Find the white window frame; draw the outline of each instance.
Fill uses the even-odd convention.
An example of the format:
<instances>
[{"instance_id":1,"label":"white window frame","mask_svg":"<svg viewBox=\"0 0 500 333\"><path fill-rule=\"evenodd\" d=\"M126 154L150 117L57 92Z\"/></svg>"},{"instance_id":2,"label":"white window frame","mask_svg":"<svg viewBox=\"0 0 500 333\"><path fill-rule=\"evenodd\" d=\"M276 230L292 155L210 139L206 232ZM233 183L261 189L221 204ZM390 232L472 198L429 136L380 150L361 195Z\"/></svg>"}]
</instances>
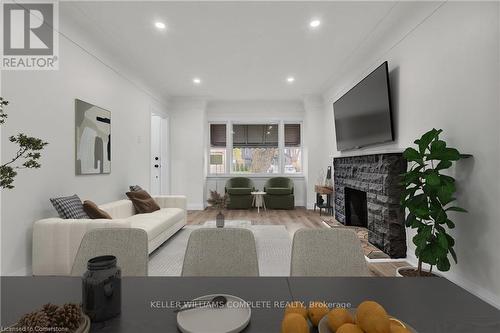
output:
<instances>
[{"instance_id":1,"label":"white window frame","mask_svg":"<svg viewBox=\"0 0 500 333\"><path fill-rule=\"evenodd\" d=\"M232 160L232 152L229 148L230 144L232 147L232 137L229 122L225 121L210 121L208 124L208 135L207 164L206 162L207 168L207 176L224 176L229 174L227 171L229 166L232 165L228 162ZM224 167L225 173L210 173L210 153L212 148L211 143L211 136L210 125L214 125L221 124L226 124L226 153Z\"/></svg>"},{"instance_id":2,"label":"white window frame","mask_svg":"<svg viewBox=\"0 0 500 333\"><path fill-rule=\"evenodd\" d=\"M303 143L303 121L290 119L284 120L279 120L269 119L261 121L249 120L237 120L219 121L221 120L208 121L208 155L210 154L211 145L210 134L210 125L215 124L226 124L226 156L225 167L226 173L210 173L210 164L207 162L207 177L232 177L236 176L251 177L275 177L279 176L292 177L304 177L304 159L303 154L304 150ZM237 173L232 170L233 164L233 125L278 125L278 147L279 155L278 159L279 173ZM285 124L300 124L300 139L301 137L300 147L302 162L300 173L285 173L284 156L285 143L284 136L284 130ZM207 160L209 161L209 155Z\"/></svg>"},{"instance_id":3,"label":"white window frame","mask_svg":"<svg viewBox=\"0 0 500 333\"><path fill-rule=\"evenodd\" d=\"M283 166L280 170L283 175L288 176L298 175L302 176L304 173L304 159L303 152L304 154L303 143L303 125L302 121L290 121L286 120L288 121L283 121L283 131L282 129L283 135L282 143L283 145L283 149L280 153L280 155L283 160ZM284 130L285 124L299 124L300 126L300 142L299 149L300 147L301 167L301 172L297 173L285 173L284 170L285 167L284 162L284 150L286 147L284 137ZM294 147L292 148L296 148L298 147Z\"/></svg>"}]
</instances>

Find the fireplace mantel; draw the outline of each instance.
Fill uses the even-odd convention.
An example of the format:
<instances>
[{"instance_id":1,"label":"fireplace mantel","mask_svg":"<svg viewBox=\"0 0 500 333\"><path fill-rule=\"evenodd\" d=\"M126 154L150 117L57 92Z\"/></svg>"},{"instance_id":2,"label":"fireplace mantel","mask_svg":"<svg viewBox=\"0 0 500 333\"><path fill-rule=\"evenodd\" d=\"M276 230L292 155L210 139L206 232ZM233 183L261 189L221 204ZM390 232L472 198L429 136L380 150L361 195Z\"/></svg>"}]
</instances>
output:
<instances>
[{"instance_id":1,"label":"fireplace mantel","mask_svg":"<svg viewBox=\"0 0 500 333\"><path fill-rule=\"evenodd\" d=\"M366 150L346 151L342 152L338 151L331 157L334 158L355 157L360 156L375 155L396 154L401 154L404 152L405 148L387 148L389 149L373 150Z\"/></svg>"},{"instance_id":2,"label":"fireplace mantel","mask_svg":"<svg viewBox=\"0 0 500 333\"><path fill-rule=\"evenodd\" d=\"M335 214L336 220L344 225L346 220L345 193L345 187L366 192L368 216L368 241L376 246L393 258L406 258L406 235L404 223L405 217L404 208L399 204L404 188L400 183L401 179L400 175L407 171L407 162L403 157L401 151L395 151L380 153L369 151L348 155L334 157Z\"/></svg>"}]
</instances>

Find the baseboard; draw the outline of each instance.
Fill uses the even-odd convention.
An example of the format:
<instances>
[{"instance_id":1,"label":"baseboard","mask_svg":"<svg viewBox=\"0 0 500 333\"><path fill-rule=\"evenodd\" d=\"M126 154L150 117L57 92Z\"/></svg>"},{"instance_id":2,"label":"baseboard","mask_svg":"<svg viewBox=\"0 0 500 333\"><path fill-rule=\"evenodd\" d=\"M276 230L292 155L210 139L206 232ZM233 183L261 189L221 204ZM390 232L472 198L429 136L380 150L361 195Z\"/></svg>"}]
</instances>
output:
<instances>
[{"instance_id":1,"label":"baseboard","mask_svg":"<svg viewBox=\"0 0 500 333\"><path fill-rule=\"evenodd\" d=\"M198 204L188 203L187 206L187 210L204 210L205 208L203 204Z\"/></svg>"},{"instance_id":2,"label":"baseboard","mask_svg":"<svg viewBox=\"0 0 500 333\"><path fill-rule=\"evenodd\" d=\"M368 258L365 254L365 260L370 263L387 263L404 262L408 262L407 259L408 258L394 258L396 259L390 258L384 258L374 259Z\"/></svg>"}]
</instances>

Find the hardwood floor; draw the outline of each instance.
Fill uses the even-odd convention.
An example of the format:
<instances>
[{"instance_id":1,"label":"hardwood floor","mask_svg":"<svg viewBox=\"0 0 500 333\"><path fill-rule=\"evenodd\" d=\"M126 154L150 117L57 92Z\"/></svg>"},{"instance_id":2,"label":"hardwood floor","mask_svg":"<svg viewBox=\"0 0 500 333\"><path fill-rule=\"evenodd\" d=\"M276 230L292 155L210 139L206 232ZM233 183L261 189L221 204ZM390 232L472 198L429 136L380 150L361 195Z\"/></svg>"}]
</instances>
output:
<instances>
[{"instance_id":1,"label":"hardwood floor","mask_svg":"<svg viewBox=\"0 0 500 333\"><path fill-rule=\"evenodd\" d=\"M224 212L226 220L250 220L253 224L270 225L284 225L291 236L293 236L294 232L301 228L326 228L323 222L328 220L329 224L340 225L330 216L326 215L320 216L318 211L308 210L303 207L298 207L294 210L261 210L259 214L256 209L248 210L228 210ZM394 276L397 268L403 266L407 266L408 262L380 262L376 263L369 263L368 265L371 271L374 276ZM188 211L188 224L198 225L210 220L214 220L218 211L211 209L207 209L202 211ZM367 256L373 251L374 246L368 243L363 239L362 232L358 232L358 236L362 241L364 251Z\"/></svg>"}]
</instances>

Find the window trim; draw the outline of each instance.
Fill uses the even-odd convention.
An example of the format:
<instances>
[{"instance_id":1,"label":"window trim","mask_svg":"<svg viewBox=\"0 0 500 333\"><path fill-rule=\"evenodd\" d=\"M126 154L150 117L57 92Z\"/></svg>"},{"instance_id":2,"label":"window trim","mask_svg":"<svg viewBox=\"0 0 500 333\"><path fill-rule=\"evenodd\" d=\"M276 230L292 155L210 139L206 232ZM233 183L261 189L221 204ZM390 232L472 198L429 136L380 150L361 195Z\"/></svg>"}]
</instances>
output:
<instances>
[{"instance_id":1,"label":"window trim","mask_svg":"<svg viewBox=\"0 0 500 333\"><path fill-rule=\"evenodd\" d=\"M227 121L209 120L208 124L207 165L206 169L208 178L244 176L249 177L258 177L265 178L282 176L289 177L304 177L304 161L303 157L304 147L303 130L304 132L303 120L295 120L291 119L287 120L281 120L269 119L261 121L249 120L229 120ZM278 157L279 173L239 173L232 170L233 150L233 125L278 125ZM300 146L295 148L300 148L302 172L292 173L285 173L284 167L285 169L284 149L288 147L285 146L285 134L284 132L285 124L300 124ZM210 124L226 124L226 150L225 173L210 173L210 148L218 148L223 149L223 147L211 147L210 128Z\"/></svg>"}]
</instances>

